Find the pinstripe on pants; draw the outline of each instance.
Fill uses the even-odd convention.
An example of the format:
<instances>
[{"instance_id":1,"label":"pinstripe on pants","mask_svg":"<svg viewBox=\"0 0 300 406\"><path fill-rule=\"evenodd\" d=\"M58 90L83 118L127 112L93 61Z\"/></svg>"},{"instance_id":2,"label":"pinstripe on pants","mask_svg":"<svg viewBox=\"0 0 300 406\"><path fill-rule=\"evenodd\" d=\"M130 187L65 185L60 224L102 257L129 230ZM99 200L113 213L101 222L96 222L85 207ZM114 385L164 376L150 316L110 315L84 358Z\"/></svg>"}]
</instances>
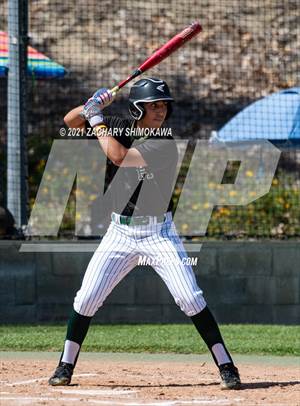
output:
<instances>
[{"instance_id":1,"label":"pinstripe on pants","mask_svg":"<svg viewBox=\"0 0 300 406\"><path fill-rule=\"evenodd\" d=\"M74 302L74 310L81 315L93 316L117 284L138 264L138 260L140 256L146 257L153 261L153 267L166 284L176 303L186 315L192 316L203 310L206 305L202 290L198 286L191 266L183 263L182 259L188 256L178 235L170 213L168 213L165 222L151 225L133 226L122 225L112 222L89 263L80 289L77 293ZM161 261L155 262L159 255Z\"/></svg>"}]
</instances>

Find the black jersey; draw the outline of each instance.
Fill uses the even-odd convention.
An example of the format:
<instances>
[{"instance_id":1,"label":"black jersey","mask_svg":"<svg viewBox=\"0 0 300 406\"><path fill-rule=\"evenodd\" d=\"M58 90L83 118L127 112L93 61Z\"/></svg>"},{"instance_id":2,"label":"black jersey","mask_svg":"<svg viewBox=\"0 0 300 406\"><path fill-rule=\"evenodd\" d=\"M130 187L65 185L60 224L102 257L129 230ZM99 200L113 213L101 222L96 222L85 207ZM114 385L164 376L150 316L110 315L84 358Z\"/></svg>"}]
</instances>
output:
<instances>
[{"instance_id":1,"label":"black jersey","mask_svg":"<svg viewBox=\"0 0 300 406\"><path fill-rule=\"evenodd\" d=\"M136 121L129 119L124 119L114 116L108 116L104 118L104 123L110 130L110 135L112 136L126 148L134 147L138 150L147 164L145 167L119 167L115 165L107 158L107 163L105 179L105 193L109 193L111 197L111 211L128 216L160 215L168 211L172 211L173 206L171 197L174 184L178 155L176 144L172 136L167 133L156 135L150 135L146 138L136 137L132 134L136 125Z\"/></svg>"}]
</instances>

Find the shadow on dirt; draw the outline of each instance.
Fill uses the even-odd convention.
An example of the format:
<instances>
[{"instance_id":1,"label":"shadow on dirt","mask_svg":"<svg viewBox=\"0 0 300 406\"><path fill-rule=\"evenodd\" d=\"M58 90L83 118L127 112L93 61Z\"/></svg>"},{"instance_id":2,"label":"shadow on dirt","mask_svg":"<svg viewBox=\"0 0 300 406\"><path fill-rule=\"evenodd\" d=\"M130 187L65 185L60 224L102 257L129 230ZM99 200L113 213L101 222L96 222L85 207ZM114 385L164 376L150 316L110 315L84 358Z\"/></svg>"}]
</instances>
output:
<instances>
[{"instance_id":1,"label":"shadow on dirt","mask_svg":"<svg viewBox=\"0 0 300 406\"><path fill-rule=\"evenodd\" d=\"M90 386L105 387L113 389L118 388L166 388L179 387L183 388L188 387L200 387L219 386L221 382L211 382L211 383L179 384L136 384L132 385L118 384L105 385L97 384ZM286 382L263 382L247 383L243 383L239 390L243 390L264 389L274 387L288 387L298 385L300 385L300 381L290 381ZM76 383L69 386L78 386Z\"/></svg>"},{"instance_id":2,"label":"shadow on dirt","mask_svg":"<svg viewBox=\"0 0 300 406\"><path fill-rule=\"evenodd\" d=\"M203 387L219 385L219 383L217 383L211 382L213 383L209 383L183 384L136 384L132 385L120 384L113 385L115 384L107 385L95 384L90 386L102 387L106 387L111 389L122 388L166 388L179 387L183 388L188 387ZM73 385L76 386L76 384Z\"/></svg>"},{"instance_id":3,"label":"shadow on dirt","mask_svg":"<svg viewBox=\"0 0 300 406\"><path fill-rule=\"evenodd\" d=\"M242 390L253 389L263 389L273 387L277 387L275 386L282 387L287 387L291 386L300 385L300 381L290 381L286 382L263 382L247 383L243 383L240 389Z\"/></svg>"}]
</instances>

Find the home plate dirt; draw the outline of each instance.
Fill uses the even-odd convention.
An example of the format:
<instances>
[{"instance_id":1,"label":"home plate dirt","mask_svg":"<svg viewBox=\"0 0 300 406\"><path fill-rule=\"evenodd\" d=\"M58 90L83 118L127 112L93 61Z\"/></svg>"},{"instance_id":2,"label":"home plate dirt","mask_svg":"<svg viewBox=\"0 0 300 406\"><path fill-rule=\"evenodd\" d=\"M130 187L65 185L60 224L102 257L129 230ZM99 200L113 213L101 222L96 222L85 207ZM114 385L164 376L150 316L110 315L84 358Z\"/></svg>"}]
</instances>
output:
<instances>
[{"instance_id":1,"label":"home plate dirt","mask_svg":"<svg viewBox=\"0 0 300 406\"><path fill-rule=\"evenodd\" d=\"M53 405L57 406L80 405L140 406L219 405L268 405L300 405L300 368L299 359L288 357L236 357L243 384L241 390L225 391L220 389L220 380L216 369L208 357L196 355L144 354L114 354L82 353L73 376L72 385L65 387L50 387L47 381L56 366L58 354L50 353L7 353L1 352L1 377L0 404L6 406L19 405Z\"/></svg>"}]
</instances>

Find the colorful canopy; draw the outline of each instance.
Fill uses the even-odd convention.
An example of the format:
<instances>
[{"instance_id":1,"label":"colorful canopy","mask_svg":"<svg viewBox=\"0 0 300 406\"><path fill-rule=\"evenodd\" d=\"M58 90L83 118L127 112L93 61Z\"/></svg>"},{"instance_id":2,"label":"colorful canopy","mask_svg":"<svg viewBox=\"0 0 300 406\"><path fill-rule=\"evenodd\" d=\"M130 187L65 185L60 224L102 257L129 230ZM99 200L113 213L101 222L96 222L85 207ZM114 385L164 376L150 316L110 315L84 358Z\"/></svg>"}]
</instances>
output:
<instances>
[{"instance_id":1,"label":"colorful canopy","mask_svg":"<svg viewBox=\"0 0 300 406\"><path fill-rule=\"evenodd\" d=\"M28 74L37 78L53 78L62 77L65 75L66 71L64 67L53 61L32 47L28 46ZM6 76L8 72L8 36L6 32L0 31L0 77Z\"/></svg>"}]
</instances>

